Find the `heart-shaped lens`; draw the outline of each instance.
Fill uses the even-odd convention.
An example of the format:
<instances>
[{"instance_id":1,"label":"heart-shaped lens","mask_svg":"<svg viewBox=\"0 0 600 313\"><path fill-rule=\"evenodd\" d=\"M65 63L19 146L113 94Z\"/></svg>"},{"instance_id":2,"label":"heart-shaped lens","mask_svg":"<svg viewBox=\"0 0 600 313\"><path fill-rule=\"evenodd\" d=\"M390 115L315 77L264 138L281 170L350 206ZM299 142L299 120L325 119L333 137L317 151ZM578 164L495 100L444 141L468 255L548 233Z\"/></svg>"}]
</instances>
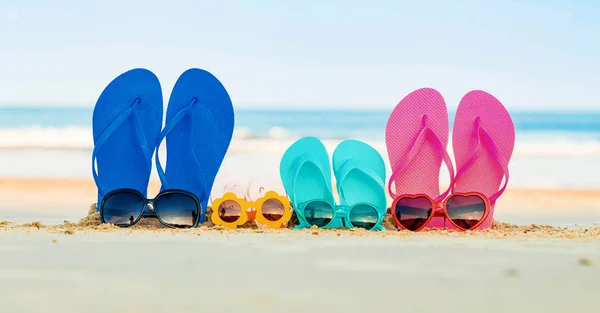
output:
<instances>
[{"instance_id":1,"label":"heart-shaped lens","mask_svg":"<svg viewBox=\"0 0 600 313\"><path fill-rule=\"evenodd\" d=\"M433 206L432 201L425 197L417 197L413 198L405 197L398 200L394 209L394 213L397 220L404 228L413 231L420 229L428 220L433 213Z\"/></svg>"},{"instance_id":2,"label":"heart-shaped lens","mask_svg":"<svg viewBox=\"0 0 600 313\"><path fill-rule=\"evenodd\" d=\"M446 202L446 209L448 216L456 226L466 229L470 229L477 225L483 218L485 214L486 206L485 202L482 197L475 195L470 195L466 196L460 195L452 195Z\"/></svg>"},{"instance_id":3,"label":"heart-shaped lens","mask_svg":"<svg viewBox=\"0 0 600 313\"><path fill-rule=\"evenodd\" d=\"M333 209L331 205L325 202L321 201L314 201L305 206L304 212L304 216L307 222L311 225L315 225L319 227L323 227L330 223L333 218Z\"/></svg>"}]
</instances>

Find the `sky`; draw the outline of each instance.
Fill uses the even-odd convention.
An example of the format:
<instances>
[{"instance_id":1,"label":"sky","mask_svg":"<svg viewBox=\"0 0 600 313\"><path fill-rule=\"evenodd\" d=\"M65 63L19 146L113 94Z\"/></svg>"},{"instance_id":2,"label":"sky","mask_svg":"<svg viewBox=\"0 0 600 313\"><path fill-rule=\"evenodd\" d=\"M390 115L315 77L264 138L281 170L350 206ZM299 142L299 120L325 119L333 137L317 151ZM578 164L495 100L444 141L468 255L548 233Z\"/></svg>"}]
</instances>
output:
<instances>
[{"instance_id":1,"label":"sky","mask_svg":"<svg viewBox=\"0 0 600 313\"><path fill-rule=\"evenodd\" d=\"M103 89L114 77L132 68L142 67L153 71L160 79L166 103L178 75L189 68L196 67L210 71L224 84L236 107L358 109L390 108L415 88L433 87L441 92L450 108L456 107L464 94L473 89L484 89L499 98L509 109L544 110L600 109L600 1L567 1L550 0L528 1L495 0L477 1L393 1L314 0L296 1L230 1L172 0L168 1L86 0L1 0L0 5L0 105L66 105L93 106Z\"/></svg>"}]
</instances>

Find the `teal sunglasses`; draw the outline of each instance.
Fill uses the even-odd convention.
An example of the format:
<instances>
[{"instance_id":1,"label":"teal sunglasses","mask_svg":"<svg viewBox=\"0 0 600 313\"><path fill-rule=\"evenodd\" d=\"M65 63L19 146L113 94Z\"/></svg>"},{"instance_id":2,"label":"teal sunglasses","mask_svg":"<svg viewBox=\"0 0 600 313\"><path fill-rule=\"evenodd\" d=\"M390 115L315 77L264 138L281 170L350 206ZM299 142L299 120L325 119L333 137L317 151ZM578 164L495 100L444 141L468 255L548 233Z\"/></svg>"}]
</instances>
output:
<instances>
[{"instance_id":1,"label":"teal sunglasses","mask_svg":"<svg viewBox=\"0 0 600 313\"><path fill-rule=\"evenodd\" d=\"M333 205L324 201L315 200L305 203L301 203L294 211L297 216L300 224L296 228L305 228L315 226L322 228L361 228L369 230L384 230L381 224L384 218L384 214L379 210L370 204L366 203L357 203L351 207L338 205Z\"/></svg>"}]
</instances>

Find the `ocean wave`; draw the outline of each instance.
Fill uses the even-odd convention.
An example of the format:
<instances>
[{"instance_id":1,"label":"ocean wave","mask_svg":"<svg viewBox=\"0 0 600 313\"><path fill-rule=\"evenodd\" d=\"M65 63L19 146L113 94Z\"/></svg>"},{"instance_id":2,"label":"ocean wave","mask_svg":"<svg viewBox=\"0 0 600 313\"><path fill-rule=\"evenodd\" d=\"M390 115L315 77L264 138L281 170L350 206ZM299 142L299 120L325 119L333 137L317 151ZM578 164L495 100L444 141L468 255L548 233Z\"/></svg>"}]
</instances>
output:
<instances>
[{"instance_id":1,"label":"ocean wave","mask_svg":"<svg viewBox=\"0 0 600 313\"><path fill-rule=\"evenodd\" d=\"M32 126L30 127L0 129L0 149L5 150L32 149L82 150L89 150L93 149L92 129L90 128L75 126L57 127L48 127ZM239 127L234 130L233 140L271 139L279 140L292 138L290 132L284 128L280 127L273 127L263 133L253 133L249 128Z\"/></svg>"},{"instance_id":2,"label":"ocean wave","mask_svg":"<svg viewBox=\"0 0 600 313\"><path fill-rule=\"evenodd\" d=\"M33 126L25 128L16 128L0 129L0 149L6 150L27 149L55 149L68 150L89 149L93 148L92 132L91 128L73 126L69 126L58 128Z\"/></svg>"},{"instance_id":3,"label":"ocean wave","mask_svg":"<svg viewBox=\"0 0 600 313\"><path fill-rule=\"evenodd\" d=\"M250 128L244 127L238 127L234 129L233 139L243 140L246 139L287 139L292 137L290 132L286 129L282 127L272 127L267 131L263 133L259 133L253 132Z\"/></svg>"},{"instance_id":4,"label":"ocean wave","mask_svg":"<svg viewBox=\"0 0 600 313\"><path fill-rule=\"evenodd\" d=\"M93 150L92 132L91 128L71 126L57 128L33 126L35 127L0 129L0 150L46 149L59 150ZM524 140L517 140L513 156L538 157L550 156L561 157L600 157L600 140L588 139L574 140L570 138L550 137L546 136L534 137L529 136ZM264 132L254 132L248 128L238 127L234 132L233 139L228 153L235 155L249 152L281 155L299 136L282 127L273 127ZM331 154L339 142L345 138L328 137L316 135L321 138ZM384 140L378 139L365 139L386 158L387 154ZM448 147L448 152L452 155L451 142Z\"/></svg>"}]
</instances>

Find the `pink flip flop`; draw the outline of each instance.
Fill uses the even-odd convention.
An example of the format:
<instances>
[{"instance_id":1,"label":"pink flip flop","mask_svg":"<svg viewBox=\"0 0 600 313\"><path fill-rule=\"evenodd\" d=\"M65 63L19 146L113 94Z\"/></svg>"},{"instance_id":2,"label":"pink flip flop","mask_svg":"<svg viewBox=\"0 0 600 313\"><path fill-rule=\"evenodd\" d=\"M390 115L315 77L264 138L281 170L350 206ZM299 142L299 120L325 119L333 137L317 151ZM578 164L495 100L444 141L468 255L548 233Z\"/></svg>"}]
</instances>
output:
<instances>
[{"instance_id":1,"label":"pink flip flop","mask_svg":"<svg viewBox=\"0 0 600 313\"><path fill-rule=\"evenodd\" d=\"M508 164L514 148L515 138L515 131L513 122L508 112L498 99L486 92L479 90L475 90L467 93L462 99L458 107L454 123L452 142L457 171L454 181L452 192L478 192L488 197L491 206L488 216L478 228L483 229L492 227L494 207L495 202L506 188L509 179ZM501 186L504 177L504 184Z\"/></svg>"},{"instance_id":2,"label":"pink flip flop","mask_svg":"<svg viewBox=\"0 0 600 313\"><path fill-rule=\"evenodd\" d=\"M437 202L443 200L448 194L452 185L454 174L452 163L446 149L448 141L449 125L447 108L443 97L437 90L430 88L422 88L412 92L400 101L391 114L386 127L386 144L392 171L388 185L389 194L394 198L403 195L425 194ZM444 161L449 170L451 182L449 189L440 194L439 178L442 162ZM434 217L426 227L431 228L449 227L443 217ZM396 186L392 189L392 183Z\"/></svg>"}]
</instances>

